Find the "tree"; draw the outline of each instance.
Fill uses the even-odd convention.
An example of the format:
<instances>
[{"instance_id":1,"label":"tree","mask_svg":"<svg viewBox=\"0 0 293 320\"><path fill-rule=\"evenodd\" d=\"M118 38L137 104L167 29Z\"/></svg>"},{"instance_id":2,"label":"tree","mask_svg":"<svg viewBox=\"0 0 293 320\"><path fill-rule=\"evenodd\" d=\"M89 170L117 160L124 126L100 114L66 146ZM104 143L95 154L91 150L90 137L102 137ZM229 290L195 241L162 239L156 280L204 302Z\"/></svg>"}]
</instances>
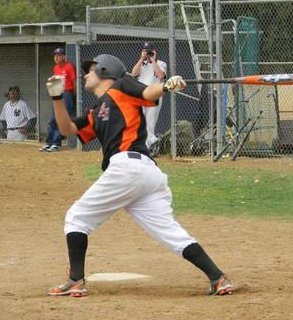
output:
<instances>
[{"instance_id":1,"label":"tree","mask_svg":"<svg viewBox=\"0 0 293 320\"><path fill-rule=\"evenodd\" d=\"M104 1L96 0L51 0L52 5L53 7L58 21L85 21L86 6L89 5L92 7L112 6L135 5L133 4L143 5L159 3L165 2L161 0L102 0ZM121 15L124 15L123 19L125 23L130 22L130 24L133 24L134 20L138 21L142 21L140 25L145 25L146 23L155 19L159 19L158 14L160 10L151 10L154 12L152 14L150 9L146 15L141 14L141 10L137 11L135 10L119 12L117 10L113 11L108 11L99 12L99 17L96 19L101 19L100 23L107 22L121 24ZM164 1L168 3L168 0Z\"/></svg>"},{"instance_id":2,"label":"tree","mask_svg":"<svg viewBox=\"0 0 293 320\"><path fill-rule=\"evenodd\" d=\"M55 21L56 17L50 1L44 0L0 0L0 5L1 9L0 14L0 23L3 24L33 23L36 22L48 22Z\"/></svg>"},{"instance_id":3,"label":"tree","mask_svg":"<svg viewBox=\"0 0 293 320\"><path fill-rule=\"evenodd\" d=\"M25 23L61 21L72 21L85 22L86 5L90 5L91 7L108 6L132 5L137 4L142 5L168 2L168 0L102 0L104 1L96 0L0 0L0 5L1 9L0 14L0 24L12 24ZM141 14L141 10L137 11L133 10L132 12L124 12L125 16L123 19L124 22L137 20L140 25L152 25L152 21L162 21L165 17L161 17L160 10L148 10L149 12L145 15ZM110 21L114 24L118 20L122 20L117 11L107 12L105 11L101 16L107 20L104 21Z\"/></svg>"}]
</instances>

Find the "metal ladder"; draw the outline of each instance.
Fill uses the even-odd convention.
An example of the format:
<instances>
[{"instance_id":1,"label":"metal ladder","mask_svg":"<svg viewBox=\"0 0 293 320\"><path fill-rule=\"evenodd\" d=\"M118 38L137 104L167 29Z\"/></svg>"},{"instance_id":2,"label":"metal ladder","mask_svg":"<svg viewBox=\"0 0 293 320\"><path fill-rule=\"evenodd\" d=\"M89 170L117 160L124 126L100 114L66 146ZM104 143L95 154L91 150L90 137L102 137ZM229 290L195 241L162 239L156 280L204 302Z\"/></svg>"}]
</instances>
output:
<instances>
[{"instance_id":1,"label":"metal ladder","mask_svg":"<svg viewBox=\"0 0 293 320\"><path fill-rule=\"evenodd\" d=\"M195 75L197 79L201 79L205 77L205 75L211 75L211 72L215 73L215 70L203 70L203 64L206 68L210 66L210 53L203 53L199 54L195 52L193 42L195 41L192 37L192 32L190 27L193 25L198 27L195 31L204 31L205 37L202 41L209 42L209 28L204 8L202 3L198 2L197 4L189 4L181 3L180 6L187 37L192 59L193 66ZM198 12L201 19L200 21L190 21L187 14L186 9L192 9L196 12ZM198 86L199 90L201 90L201 86ZM214 61L216 57L214 54Z\"/></svg>"}]
</instances>

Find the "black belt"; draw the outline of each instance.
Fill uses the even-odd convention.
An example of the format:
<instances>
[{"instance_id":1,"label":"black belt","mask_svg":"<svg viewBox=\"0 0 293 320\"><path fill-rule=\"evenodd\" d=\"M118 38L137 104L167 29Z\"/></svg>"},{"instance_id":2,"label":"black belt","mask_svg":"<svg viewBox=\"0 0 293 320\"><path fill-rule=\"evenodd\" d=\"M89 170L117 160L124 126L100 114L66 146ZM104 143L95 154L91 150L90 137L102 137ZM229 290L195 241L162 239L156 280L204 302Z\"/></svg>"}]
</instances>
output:
<instances>
[{"instance_id":1,"label":"black belt","mask_svg":"<svg viewBox=\"0 0 293 320\"><path fill-rule=\"evenodd\" d=\"M134 152L128 151L127 154L128 157L132 159L135 159L142 160L142 154L138 153L139 152ZM153 161L156 166L157 166L157 164L155 160L147 156L146 157Z\"/></svg>"},{"instance_id":2,"label":"black belt","mask_svg":"<svg viewBox=\"0 0 293 320\"><path fill-rule=\"evenodd\" d=\"M24 129L24 127L17 127L15 128L7 128L7 130L15 131L16 130Z\"/></svg>"},{"instance_id":3,"label":"black belt","mask_svg":"<svg viewBox=\"0 0 293 320\"><path fill-rule=\"evenodd\" d=\"M142 155L140 153L134 152L127 152L128 157L133 159L137 159L141 160L142 159Z\"/></svg>"}]
</instances>

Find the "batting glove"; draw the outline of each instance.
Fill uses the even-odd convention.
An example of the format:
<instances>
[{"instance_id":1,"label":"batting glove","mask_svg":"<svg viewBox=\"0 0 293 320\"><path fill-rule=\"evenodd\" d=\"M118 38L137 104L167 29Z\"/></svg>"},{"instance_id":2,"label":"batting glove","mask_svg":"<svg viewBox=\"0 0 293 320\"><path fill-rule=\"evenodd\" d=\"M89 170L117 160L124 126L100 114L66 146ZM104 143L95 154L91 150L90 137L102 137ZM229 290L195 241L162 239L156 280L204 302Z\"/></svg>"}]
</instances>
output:
<instances>
[{"instance_id":1,"label":"batting glove","mask_svg":"<svg viewBox=\"0 0 293 320\"><path fill-rule=\"evenodd\" d=\"M49 95L51 96L53 100L58 100L62 99L62 95L64 92L64 77L59 75L56 75L49 78L46 84Z\"/></svg>"},{"instance_id":2,"label":"batting glove","mask_svg":"<svg viewBox=\"0 0 293 320\"><path fill-rule=\"evenodd\" d=\"M180 91L186 88L186 83L181 76L172 76L166 81L163 87L163 91L171 91L175 92Z\"/></svg>"}]
</instances>

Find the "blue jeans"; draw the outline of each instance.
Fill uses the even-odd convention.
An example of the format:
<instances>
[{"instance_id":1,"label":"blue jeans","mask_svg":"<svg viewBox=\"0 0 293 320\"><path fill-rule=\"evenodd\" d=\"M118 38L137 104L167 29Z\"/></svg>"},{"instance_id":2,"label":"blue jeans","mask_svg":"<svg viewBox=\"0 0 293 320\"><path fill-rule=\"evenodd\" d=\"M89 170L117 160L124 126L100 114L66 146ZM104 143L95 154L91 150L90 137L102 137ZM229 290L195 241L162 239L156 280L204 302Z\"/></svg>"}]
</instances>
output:
<instances>
[{"instance_id":1,"label":"blue jeans","mask_svg":"<svg viewBox=\"0 0 293 320\"><path fill-rule=\"evenodd\" d=\"M47 135L46 144L51 145L55 144L53 145L61 146L63 137L60 132L57 125L54 113L54 111L53 110L50 120L48 124ZM75 116L75 107L74 94L71 92L67 91L63 93L63 97L64 103L71 118Z\"/></svg>"}]
</instances>

